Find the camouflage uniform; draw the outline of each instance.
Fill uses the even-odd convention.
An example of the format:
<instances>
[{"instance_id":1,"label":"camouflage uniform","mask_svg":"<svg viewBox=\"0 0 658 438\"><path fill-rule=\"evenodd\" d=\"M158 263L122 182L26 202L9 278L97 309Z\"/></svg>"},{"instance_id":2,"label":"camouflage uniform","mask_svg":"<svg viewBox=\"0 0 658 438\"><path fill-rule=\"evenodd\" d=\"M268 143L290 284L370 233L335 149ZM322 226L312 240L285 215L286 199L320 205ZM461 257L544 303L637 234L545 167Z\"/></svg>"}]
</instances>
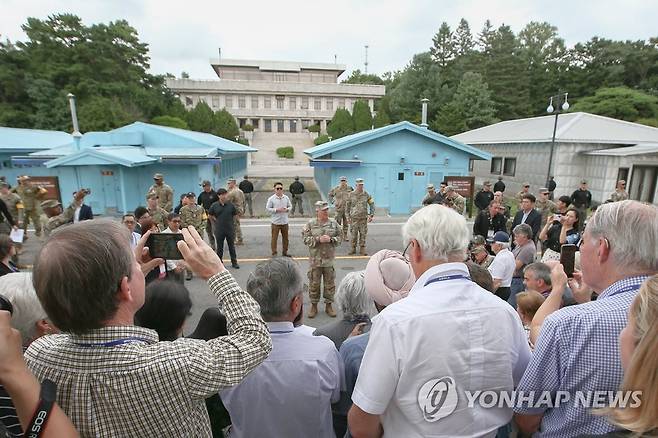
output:
<instances>
[{"instance_id":1,"label":"camouflage uniform","mask_svg":"<svg viewBox=\"0 0 658 438\"><path fill-rule=\"evenodd\" d=\"M236 186L232 189L228 190L227 201L232 203L236 207L237 214L233 216L233 221L235 237L235 241L236 245L243 245L243 236L241 230L240 222L240 218L244 213L245 200L245 196L243 192Z\"/></svg>"},{"instance_id":2,"label":"camouflage uniform","mask_svg":"<svg viewBox=\"0 0 658 438\"><path fill-rule=\"evenodd\" d=\"M148 209L148 213L149 213L153 221L158 227L161 232L167 228L167 220L168 212L162 208L158 206L153 210Z\"/></svg>"},{"instance_id":3,"label":"camouflage uniform","mask_svg":"<svg viewBox=\"0 0 658 438\"><path fill-rule=\"evenodd\" d=\"M536 202L536 208L541 214L542 219L541 224L541 228L546 224L548 216L557 212L557 206L552 200L547 199L543 202L540 197Z\"/></svg>"},{"instance_id":4,"label":"camouflage uniform","mask_svg":"<svg viewBox=\"0 0 658 438\"><path fill-rule=\"evenodd\" d=\"M44 227L43 230L46 237L48 236L57 228L68 223L72 223L74 217L75 211L79 205L74 201L59 215L49 218L48 221Z\"/></svg>"},{"instance_id":5,"label":"camouflage uniform","mask_svg":"<svg viewBox=\"0 0 658 438\"><path fill-rule=\"evenodd\" d=\"M428 191L428 192L424 197L421 202L421 205L430 205L436 196L436 192L434 191Z\"/></svg>"},{"instance_id":6,"label":"camouflage uniform","mask_svg":"<svg viewBox=\"0 0 658 438\"><path fill-rule=\"evenodd\" d=\"M309 272L308 270L310 300L312 304L317 304L320 299L321 280L325 281L323 294L325 303L332 303L335 291L335 270L333 265L335 257L335 247L340 245L342 232L338 223L334 219L328 218L327 222L321 223L317 218L313 218L307 223L302 231L302 235L304 242L309 248ZM325 243L320 243L319 238L323 235L327 235L331 237L331 242Z\"/></svg>"},{"instance_id":7,"label":"camouflage uniform","mask_svg":"<svg viewBox=\"0 0 658 438\"><path fill-rule=\"evenodd\" d=\"M373 216L375 209L374 201L370 195L364 190L359 193L355 191L350 193L347 202L347 212L350 218L352 239L351 245L351 255L356 253L357 238L360 248L360 255L367 255L365 251L367 232L367 222L368 216Z\"/></svg>"},{"instance_id":8,"label":"camouflage uniform","mask_svg":"<svg viewBox=\"0 0 658 438\"><path fill-rule=\"evenodd\" d=\"M40 199L45 189L39 186L27 186L20 184L11 191L15 192L23 201L24 213L23 229L27 237L27 228L31 219L34 224L35 232L36 236L40 236L42 227L41 222L41 210L39 207Z\"/></svg>"},{"instance_id":9,"label":"camouflage uniform","mask_svg":"<svg viewBox=\"0 0 658 438\"><path fill-rule=\"evenodd\" d=\"M464 197L459 194L455 192L455 197L451 199L446 197L445 204L447 207L451 208L461 215L464 214L466 202Z\"/></svg>"},{"instance_id":10,"label":"camouflage uniform","mask_svg":"<svg viewBox=\"0 0 658 438\"><path fill-rule=\"evenodd\" d=\"M522 201L522 197L527 194L531 194L529 190L528 192L521 191L517 193L515 197L519 204L519 206Z\"/></svg>"},{"instance_id":11,"label":"camouflage uniform","mask_svg":"<svg viewBox=\"0 0 658 438\"><path fill-rule=\"evenodd\" d=\"M625 200L629 199L629 196L627 191L623 190L620 192L616 190L610 196L610 200L614 202L622 201Z\"/></svg>"},{"instance_id":12,"label":"camouflage uniform","mask_svg":"<svg viewBox=\"0 0 658 438\"><path fill-rule=\"evenodd\" d=\"M201 232L205 227L207 216L203 207L197 204L189 204L184 206L180 209L181 227L194 226L197 231Z\"/></svg>"},{"instance_id":13,"label":"camouflage uniform","mask_svg":"<svg viewBox=\"0 0 658 438\"><path fill-rule=\"evenodd\" d=\"M163 209L168 213L172 211L173 205L173 201L174 191L170 186L165 183L161 185L154 184L148 189L147 196L152 193L155 193L158 197L158 206Z\"/></svg>"},{"instance_id":14,"label":"camouflage uniform","mask_svg":"<svg viewBox=\"0 0 658 438\"><path fill-rule=\"evenodd\" d=\"M18 227L23 222L23 205L20 196L15 193L10 192L6 195L0 194L0 198L6 205L8 210ZM11 228L7 222L0 222L0 234L7 234L11 233ZM16 264L18 264L18 254L22 248L22 243L14 243L17 249L16 254L11 260Z\"/></svg>"},{"instance_id":15,"label":"camouflage uniform","mask_svg":"<svg viewBox=\"0 0 658 438\"><path fill-rule=\"evenodd\" d=\"M342 236L345 241L349 241L348 234L348 224L346 212L346 206L349 195L354 189L348 185L344 188L339 185L330 190L328 197L331 203L335 205L335 219L339 225L342 225Z\"/></svg>"}]
</instances>

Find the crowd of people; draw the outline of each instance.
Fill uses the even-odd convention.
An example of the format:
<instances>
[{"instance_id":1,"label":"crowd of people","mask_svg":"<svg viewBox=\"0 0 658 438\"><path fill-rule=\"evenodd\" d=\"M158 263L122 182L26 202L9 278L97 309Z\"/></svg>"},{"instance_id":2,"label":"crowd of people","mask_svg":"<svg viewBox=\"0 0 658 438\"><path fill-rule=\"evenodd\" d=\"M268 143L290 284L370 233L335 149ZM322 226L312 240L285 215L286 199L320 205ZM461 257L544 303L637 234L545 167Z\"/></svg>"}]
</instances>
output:
<instances>
[{"instance_id":1,"label":"crowd of people","mask_svg":"<svg viewBox=\"0 0 658 438\"><path fill-rule=\"evenodd\" d=\"M0 282L0 436L126 436L339 437L512 436L567 437L653 435L658 434L658 208L634 201L619 200L601 205L589 218L578 197L561 196L553 203L549 188L539 189L539 201L525 186L519 195L519 211L512 217L503 197L486 184L475 198L479 213L470 231L453 187L439 192L448 202L429 202L406 220L401 237L404 252L388 248L371 255L364 270L350 273L336 286L333 264L336 246L348 238L346 224L352 225L352 250L364 249L367 226L374 216L374 203L359 179L353 191L345 179L331 192L337 218L329 218L329 202L319 201L301 236L309 249L309 270L306 276L288 252L288 215L294 205L277 182L266 206L272 217L272 257L254 267L243 290L223 264L223 247L227 240L232 268L239 268L235 251L237 227L246 199L234 181L215 192L206 181L200 194L185 193L176 213L171 189L157 173L145 205L117 221L109 219L79 220L86 190L77 191L69 208L51 207L49 234L35 260L32 273L15 272L10 259L16 250L11 240L0 234L0 268L9 271ZM189 337L182 334L193 303L183 280L193 275L204 280L217 303L206 310ZM155 232L178 233L181 260L152 259L146 243ZM633 393L637 404L592 403L592 393ZM577 246L575 270L570 278L559 258L563 245ZM327 315L338 318L315 329L304 324L305 317L315 317L322 297ZM486 403L485 395L535 394L547 398L545 404L528 395L509 403ZM304 313L304 294L310 297L311 309ZM283 257L276 257L281 233ZM566 393L572 400L559 403Z\"/></svg>"}]
</instances>

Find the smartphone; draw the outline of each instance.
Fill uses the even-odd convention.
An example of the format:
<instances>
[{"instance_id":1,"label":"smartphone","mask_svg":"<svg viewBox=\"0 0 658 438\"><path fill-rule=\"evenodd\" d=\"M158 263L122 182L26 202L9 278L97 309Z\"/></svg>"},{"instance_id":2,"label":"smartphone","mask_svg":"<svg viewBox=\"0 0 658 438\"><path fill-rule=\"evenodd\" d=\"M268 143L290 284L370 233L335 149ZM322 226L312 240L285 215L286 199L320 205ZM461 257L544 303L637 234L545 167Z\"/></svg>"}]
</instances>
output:
<instances>
[{"instance_id":1,"label":"smartphone","mask_svg":"<svg viewBox=\"0 0 658 438\"><path fill-rule=\"evenodd\" d=\"M561 246L560 261L568 278L573 278L573 274L575 269L575 254L577 250L577 245L571 244L565 244Z\"/></svg>"},{"instance_id":2,"label":"smartphone","mask_svg":"<svg viewBox=\"0 0 658 438\"><path fill-rule=\"evenodd\" d=\"M162 258L168 260L178 260L183 258L177 246L177 242L184 239L183 234L177 233L150 233L146 246L149 248L149 255L154 258Z\"/></svg>"}]
</instances>

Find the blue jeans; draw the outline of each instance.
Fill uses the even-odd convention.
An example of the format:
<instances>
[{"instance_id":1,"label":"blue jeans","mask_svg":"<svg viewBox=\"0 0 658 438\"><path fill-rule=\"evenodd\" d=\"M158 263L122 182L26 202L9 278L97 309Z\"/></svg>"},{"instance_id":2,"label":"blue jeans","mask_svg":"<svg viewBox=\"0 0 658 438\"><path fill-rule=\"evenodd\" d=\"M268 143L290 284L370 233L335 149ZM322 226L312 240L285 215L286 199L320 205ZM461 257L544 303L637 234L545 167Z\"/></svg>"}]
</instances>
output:
<instances>
[{"instance_id":1,"label":"blue jeans","mask_svg":"<svg viewBox=\"0 0 658 438\"><path fill-rule=\"evenodd\" d=\"M516 294L520 292L524 291L525 288L523 283L523 279L515 277L513 279L510 287L511 291L510 296L508 302L512 307L516 308Z\"/></svg>"}]
</instances>

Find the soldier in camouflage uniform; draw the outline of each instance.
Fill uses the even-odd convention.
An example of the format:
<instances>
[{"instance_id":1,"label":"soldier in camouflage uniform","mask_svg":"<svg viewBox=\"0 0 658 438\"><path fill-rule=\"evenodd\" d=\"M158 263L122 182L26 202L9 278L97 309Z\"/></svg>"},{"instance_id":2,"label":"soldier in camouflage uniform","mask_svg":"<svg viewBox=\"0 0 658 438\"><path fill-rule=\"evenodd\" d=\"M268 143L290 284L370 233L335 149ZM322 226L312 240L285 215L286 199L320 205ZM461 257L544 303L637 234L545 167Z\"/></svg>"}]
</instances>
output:
<instances>
[{"instance_id":1,"label":"soldier in camouflage uniform","mask_svg":"<svg viewBox=\"0 0 658 438\"><path fill-rule=\"evenodd\" d=\"M422 200L421 203L423 206L432 204L436 196L436 193L435 188L433 184L428 184L427 187L427 193Z\"/></svg>"},{"instance_id":2,"label":"soldier in camouflage uniform","mask_svg":"<svg viewBox=\"0 0 658 438\"><path fill-rule=\"evenodd\" d=\"M335 219L339 225L342 225L342 237L344 241L349 241L348 234L348 223L346 211L347 201L349 195L354 189L347 184L347 179L345 176L341 176L339 185L331 189L328 196L330 202L335 205Z\"/></svg>"},{"instance_id":3,"label":"soldier in camouflage uniform","mask_svg":"<svg viewBox=\"0 0 658 438\"><path fill-rule=\"evenodd\" d=\"M613 202L616 202L625 200L629 199L629 195L627 191L625 190L626 184L627 183L623 180L619 180L617 183L616 190L611 194L609 199Z\"/></svg>"},{"instance_id":4,"label":"soldier in camouflage uniform","mask_svg":"<svg viewBox=\"0 0 658 438\"><path fill-rule=\"evenodd\" d=\"M462 215L464 214L466 202L464 198L460 194L456 192L453 186L448 185L445 190L446 196L445 194L444 205L454 210L458 213Z\"/></svg>"},{"instance_id":5,"label":"soldier in camouflage uniform","mask_svg":"<svg viewBox=\"0 0 658 438\"><path fill-rule=\"evenodd\" d=\"M549 190L543 187L539 189L539 198L537 199L535 208L540 212L542 220L541 221L541 227L543 228L546 223L549 216L557 212L557 206L554 202L549 199Z\"/></svg>"},{"instance_id":6,"label":"soldier in camouflage uniform","mask_svg":"<svg viewBox=\"0 0 658 438\"><path fill-rule=\"evenodd\" d=\"M367 255L365 250L367 231L367 223L371 222L374 216L375 206L372 197L363 188L364 180L359 177L356 181L356 190L350 193L347 202L348 219L351 225L352 242L351 243L351 250L348 254L352 255L356 254L357 238L360 248L360 255Z\"/></svg>"},{"instance_id":7,"label":"soldier in camouflage uniform","mask_svg":"<svg viewBox=\"0 0 658 438\"><path fill-rule=\"evenodd\" d=\"M245 199L244 193L237 187L235 178L229 178L227 187L228 193L227 201L232 203L235 207L237 211L237 215L233 216L236 245L243 245L243 237L240 224L240 218L244 215Z\"/></svg>"},{"instance_id":8,"label":"soldier in camouflage uniform","mask_svg":"<svg viewBox=\"0 0 658 438\"><path fill-rule=\"evenodd\" d=\"M29 176L23 176L18 179L19 185L12 190L14 192L20 197L23 203L24 211L24 216L23 227L25 235L23 240L27 240L27 228L31 219L34 224L35 232L37 237L41 236L41 230L42 226L40 217L41 213L39 206L41 200L46 192L44 188L32 184Z\"/></svg>"},{"instance_id":9,"label":"soldier in camouflage uniform","mask_svg":"<svg viewBox=\"0 0 658 438\"><path fill-rule=\"evenodd\" d=\"M23 219L23 210L24 210L21 198L18 194L10 192L9 188L9 184L4 181L0 182L0 198L5 204L17 227L21 228ZM20 254L22 247L22 243L14 243L16 250L15 254L12 258L12 262L18 266L18 255ZM11 228L8 223L4 222L0 224L0 234L4 233L8 234L11 232ZM4 232L2 229L4 224Z\"/></svg>"},{"instance_id":10,"label":"soldier in camouflage uniform","mask_svg":"<svg viewBox=\"0 0 658 438\"><path fill-rule=\"evenodd\" d=\"M207 216L205 209L196 203L196 195L192 192L185 194L186 204L181 207L179 215L181 220L181 228L192 226L201 234L201 230L205 229L206 226ZM186 273L186 280L191 280L193 277L193 272L189 269L185 269Z\"/></svg>"},{"instance_id":11,"label":"soldier in camouflage uniform","mask_svg":"<svg viewBox=\"0 0 658 438\"><path fill-rule=\"evenodd\" d=\"M153 222L157 225L160 232L164 230L168 227L167 218L169 213L159 206L159 198L155 192L150 192L147 196L147 210Z\"/></svg>"},{"instance_id":12,"label":"soldier in camouflage uniform","mask_svg":"<svg viewBox=\"0 0 658 438\"><path fill-rule=\"evenodd\" d=\"M167 212L167 214L172 211L173 205L173 200L174 192L172 188L168 185L164 183L163 175L159 173L153 174L154 183L149 189L147 193L147 199L150 194L155 193L158 198L158 206Z\"/></svg>"},{"instance_id":13,"label":"soldier in camouflage uniform","mask_svg":"<svg viewBox=\"0 0 658 438\"><path fill-rule=\"evenodd\" d=\"M63 225L74 222L73 221L75 210L83 204L83 200L87 193L83 188L74 194L74 198L70 205L63 211L60 201L50 199L42 202L40 205L44 212L48 218L48 222L44 226L43 230L47 238L55 229Z\"/></svg>"},{"instance_id":14,"label":"soldier in camouflage uniform","mask_svg":"<svg viewBox=\"0 0 658 438\"><path fill-rule=\"evenodd\" d=\"M522 183L522 187L521 191L517 193L515 197L518 202L519 206L521 203L524 195L529 194L530 194L529 188L531 183L527 182Z\"/></svg>"},{"instance_id":15,"label":"soldier in camouflage uniform","mask_svg":"<svg viewBox=\"0 0 658 438\"><path fill-rule=\"evenodd\" d=\"M309 291L312 307L307 317L314 318L317 314L320 297L321 281L325 282L323 294L325 303L325 312L331 317L335 317L336 313L332 306L335 290L335 270L333 265L335 258L335 247L340 244L342 232L338 223L333 219L329 218L328 203L319 200L316 204L316 218L311 219L305 226L302 232L303 241L309 248Z\"/></svg>"}]
</instances>

